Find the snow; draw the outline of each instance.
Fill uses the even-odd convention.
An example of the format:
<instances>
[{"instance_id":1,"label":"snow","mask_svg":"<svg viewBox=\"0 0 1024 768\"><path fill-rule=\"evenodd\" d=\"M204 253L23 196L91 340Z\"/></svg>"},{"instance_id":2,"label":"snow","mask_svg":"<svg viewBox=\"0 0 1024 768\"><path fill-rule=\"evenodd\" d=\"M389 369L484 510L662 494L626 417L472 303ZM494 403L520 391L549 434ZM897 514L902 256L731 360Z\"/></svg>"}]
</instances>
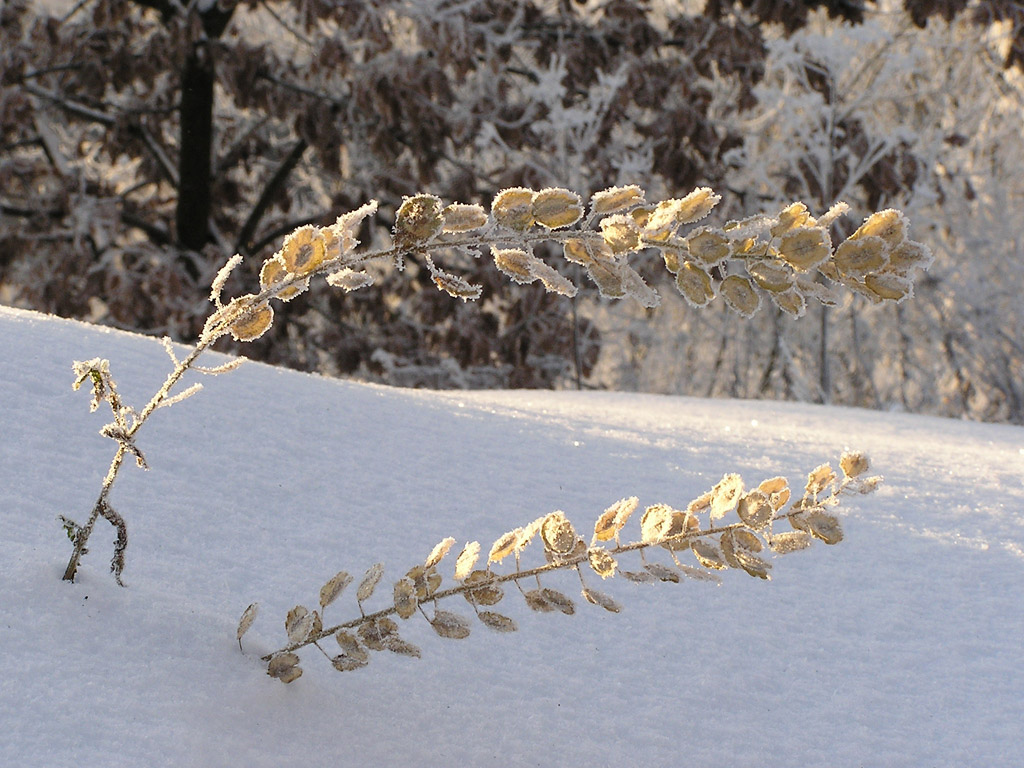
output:
<instances>
[{"instance_id":1,"label":"snow","mask_svg":"<svg viewBox=\"0 0 1024 768\"><path fill-rule=\"evenodd\" d=\"M338 765L457 765L1014 766L1024 764L1024 610L1024 428L808 405L604 393L411 391L321 378L254 364L204 381L199 395L154 416L138 435L151 471L126 466L111 499L130 529L124 589L107 572L113 531L102 521L74 586L59 581L70 550L56 515L85 520L114 449L97 431L107 420L88 411L89 394L71 391L71 361L107 357L124 399L139 406L160 386L170 364L158 340L0 307L0 526L0 646L4 671L0 688L0 764L53 766L283 765L299 761ZM418 617L402 623L402 635L422 648L422 660L377 653L364 670L338 674L318 652L301 652L304 675L288 687L266 676L259 655L284 645L284 616L296 603L315 608L320 585L342 568L357 575L379 560L393 582L449 534L459 541L441 568L448 582L458 547L477 538L486 550L500 534L558 508L585 530L609 503L628 495L682 506L731 471L753 483L781 473L794 481L847 448L865 450L886 481L879 492L847 503L844 542L777 558L770 584L728 571L721 586L692 582L649 586L587 578L625 606L617 616L578 600L576 616L531 613L512 589L498 608L519 623L519 632L500 635L475 622L468 640L442 640ZM234 634L242 610L256 600L262 607L240 653ZM328 623L356 614L352 588L325 612ZM563 573L544 583L578 597L579 583ZM469 606L456 597L441 606L471 617Z\"/></svg>"}]
</instances>

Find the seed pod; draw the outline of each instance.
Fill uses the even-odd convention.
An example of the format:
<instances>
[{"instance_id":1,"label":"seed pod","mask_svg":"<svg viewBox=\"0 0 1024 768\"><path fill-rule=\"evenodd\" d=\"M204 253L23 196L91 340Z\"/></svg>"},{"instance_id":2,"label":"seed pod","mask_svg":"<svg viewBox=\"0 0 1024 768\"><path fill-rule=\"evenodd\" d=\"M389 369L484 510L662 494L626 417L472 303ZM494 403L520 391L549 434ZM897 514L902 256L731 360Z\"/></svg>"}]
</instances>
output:
<instances>
[{"instance_id":1,"label":"seed pod","mask_svg":"<svg viewBox=\"0 0 1024 768\"><path fill-rule=\"evenodd\" d=\"M795 202L780 212L777 223L770 228L770 233L772 237L779 237L795 229L814 225L815 223L808 210L802 202Z\"/></svg>"},{"instance_id":2,"label":"seed pod","mask_svg":"<svg viewBox=\"0 0 1024 768\"><path fill-rule=\"evenodd\" d=\"M862 276L868 273L877 271L886 265L887 259L884 240L879 237L867 236L857 239L847 239L837 248L833 260L835 265L842 275Z\"/></svg>"},{"instance_id":3,"label":"seed pod","mask_svg":"<svg viewBox=\"0 0 1024 768\"><path fill-rule=\"evenodd\" d=\"M622 610L622 606L607 594L585 587L582 591L584 598L589 602L599 606L610 612L618 613Z\"/></svg>"},{"instance_id":4,"label":"seed pod","mask_svg":"<svg viewBox=\"0 0 1024 768\"><path fill-rule=\"evenodd\" d=\"M311 614L305 606L299 605L293 608L288 614L286 618L285 627L289 643L300 643L306 640L312 630L313 626L315 613Z\"/></svg>"},{"instance_id":5,"label":"seed pod","mask_svg":"<svg viewBox=\"0 0 1024 768\"><path fill-rule=\"evenodd\" d=\"M864 279L865 286L875 295L882 299L895 301L899 303L913 295L913 283L908 279L895 274L886 274L867 274Z\"/></svg>"},{"instance_id":6,"label":"seed pod","mask_svg":"<svg viewBox=\"0 0 1024 768\"><path fill-rule=\"evenodd\" d=\"M731 252L731 243L729 238L716 231L706 228L702 228L689 236L686 240L688 250L691 256L699 262L708 267L717 265L730 256Z\"/></svg>"},{"instance_id":7,"label":"seed pod","mask_svg":"<svg viewBox=\"0 0 1024 768\"><path fill-rule=\"evenodd\" d=\"M367 600L373 593L383 574L384 567L382 563L377 563L372 566L365 572L364 576L359 585L357 592L357 601L361 603Z\"/></svg>"},{"instance_id":8,"label":"seed pod","mask_svg":"<svg viewBox=\"0 0 1024 768\"><path fill-rule=\"evenodd\" d=\"M805 531L792 531L778 534L772 535L770 539L769 545L772 550L778 554L786 554L809 547L811 543L811 537Z\"/></svg>"},{"instance_id":9,"label":"seed pod","mask_svg":"<svg viewBox=\"0 0 1024 768\"><path fill-rule=\"evenodd\" d=\"M780 257L796 269L807 271L819 266L829 258L831 251L828 235L823 229L815 227L793 229L782 237L778 250Z\"/></svg>"},{"instance_id":10,"label":"seed pod","mask_svg":"<svg viewBox=\"0 0 1024 768\"><path fill-rule=\"evenodd\" d=\"M822 491L836 479L836 475L829 463L825 463L816 468L809 473L807 483L805 488L808 494L816 495Z\"/></svg>"},{"instance_id":11,"label":"seed pod","mask_svg":"<svg viewBox=\"0 0 1024 768\"><path fill-rule=\"evenodd\" d=\"M320 602L321 610L330 605L353 580L351 576L345 571L341 571L323 585L320 591Z\"/></svg>"},{"instance_id":12,"label":"seed pod","mask_svg":"<svg viewBox=\"0 0 1024 768\"><path fill-rule=\"evenodd\" d=\"M394 606L397 614L403 619L407 619L414 615L418 605L417 592L416 587L412 580L404 578L394 584L393 597Z\"/></svg>"},{"instance_id":13,"label":"seed pod","mask_svg":"<svg viewBox=\"0 0 1024 768\"><path fill-rule=\"evenodd\" d=\"M426 243L433 239L442 232L444 226L443 207L441 200L437 196L426 194L419 194L411 197L406 197L396 213L394 232L394 238L396 245L407 248Z\"/></svg>"},{"instance_id":14,"label":"seed pod","mask_svg":"<svg viewBox=\"0 0 1024 768\"><path fill-rule=\"evenodd\" d=\"M934 260L934 256L926 246L918 242L906 240L891 248L889 254L889 263L888 268L899 274L907 274L913 269L927 269Z\"/></svg>"},{"instance_id":15,"label":"seed pod","mask_svg":"<svg viewBox=\"0 0 1024 768\"><path fill-rule=\"evenodd\" d=\"M372 285L375 282L373 276L367 272L354 270L349 268L343 268L327 275L325 279L329 285L343 289L347 293Z\"/></svg>"},{"instance_id":16,"label":"seed pod","mask_svg":"<svg viewBox=\"0 0 1024 768\"><path fill-rule=\"evenodd\" d=\"M312 225L307 225L297 229L285 238L280 255L286 269L290 273L300 276L307 275L318 267L326 258L325 242L318 228Z\"/></svg>"},{"instance_id":17,"label":"seed pod","mask_svg":"<svg viewBox=\"0 0 1024 768\"><path fill-rule=\"evenodd\" d=\"M555 609L566 615L573 615L575 611L575 607L573 601L568 597L559 591L547 588L541 590L541 595L545 601Z\"/></svg>"},{"instance_id":18,"label":"seed pod","mask_svg":"<svg viewBox=\"0 0 1024 768\"><path fill-rule=\"evenodd\" d=\"M532 205L534 194L532 190L520 187L514 187L499 192L492 201L492 214L495 220L500 226L517 231L525 231L534 225L535 221L532 210Z\"/></svg>"},{"instance_id":19,"label":"seed pod","mask_svg":"<svg viewBox=\"0 0 1024 768\"><path fill-rule=\"evenodd\" d=\"M676 276L676 286L680 293L693 308L701 308L707 305L715 296L711 277L706 271L689 262L682 264Z\"/></svg>"},{"instance_id":20,"label":"seed pod","mask_svg":"<svg viewBox=\"0 0 1024 768\"><path fill-rule=\"evenodd\" d=\"M588 559L591 567L603 580L613 576L617 567L617 563L614 557L604 548L593 548L588 551Z\"/></svg>"},{"instance_id":21,"label":"seed pod","mask_svg":"<svg viewBox=\"0 0 1024 768\"><path fill-rule=\"evenodd\" d=\"M726 568L726 563L723 555L719 548L710 541L706 539L696 539L691 543L691 548L699 563L706 568L712 568L717 570Z\"/></svg>"},{"instance_id":22,"label":"seed pod","mask_svg":"<svg viewBox=\"0 0 1024 768\"><path fill-rule=\"evenodd\" d=\"M445 556L455 542L454 537L447 537L434 547L424 564L424 568L429 569L437 565Z\"/></svg>"},{"instance_id":23,"label":"seed pod","mask_svg":"<svg viewBox=\"0 0 1024 768\"><path fill-rule=\"evenodd\" d=\"M798 318L803 316L806 310L806 300L804 296L799 290L794 289L782 292L769 293L773 303L781 309L791 315Z\"/></svg>"},{"instance_id":24,"label":"seed pod","mask_svg":"<svg viewBox=\"0 0 1024 768\"><path fill-rule=\"evenodd\" d=\"M547 188L538 192L533 196L532 205L532 213L536 222L549 229L556 229L569 226L575 223L582 217L583 211L579 195L567 189L555 188Z\"/></svg>"},{"instance_id":25,"label":"seed pod","mask_svg":"<svg viewBox=\"0 0 1024 768\"><path fill-rule=\"evenodd\" d=\"M728 306L743 317L748 319L754 316L761 304L761 296L753 287L749 280L738 275L730 275L723 280L719 289Z\"/></svg>"},{"instance_id":26,"label":"seed pod","mask_svg":"<svg viewBox=\"0 0 1024 768\"><path fill-rule=\"evenodd\" d=\"M487 223L488 215L481 205L454 203L444 208L442 213L443 219L443 231L455 233L471 231L482 227Z\"/></svg>"},{"instance_id":27,"label":"seed pod","mask_svg":"<svg viewBox=\"0 0 1024 768\"><path fill-rule=\"evenodd\" d=\"M262 266L259 279L262 291L271 288L287 279L290 275L280 254L276 254L275 256L266 260ZM288 301L295 297L308 288L309 282L308 278L292 285L278 292L275 297L283 301Z\"/></svg>"},{"instance_id":28,"label":"seed pod","mask_svg":"<svg viewBox=\"0 0 1024 768\"><path fill-rule=\"evenodd\" d=\"M594 194L591 199L591 209L594 214L603 215L620 212L644 202L644 192L638 185L629 185L622 187L613 187Z\"/></svg>"},{"instance_id":29,"label":"seed pod","mask_svg":"<svg viewBox=\"0 0 1024 768\"><path fill-rule=\"evenodd\" d=\"M244 635L251 627L256 618L258 611L258 603L253 603L248 606L241 616L236 632L236 637L239 643L240 650L241 648L241 640Z\"/></svg>"},{"instance_id":30,"label":"seed pod","mask_svg":"<svg viewBox=\"0 0 1024 768\"><path fill-rule=\"evenodd\" d=\"M648 219L645 229L645 236L656 238L675 231L679 226L697 221L705 217L722 198L709 189L705 187L696 189L684 198L667 200L659 203Z\"/></svg>"},{"instance_id":31,"label":"seed pod","mask_svg":"<svg viewBox=\"0 0 1024 768\"><path fill-rule=\"evenodd\" d=\"M830 545L838 544L843 538L843 531L837 518L820 511L812 511L805 516L805 521L810 534Z\"/></svg>"},{"instance_id":32,"label":"seed pod","mask_svg":"<svg viewBox=\"0 0 1024 768\"><path fill-rule=\"evenodd\" d=\"M268 303L264 302L248 312L248 314L232 322L229 329L232 336L236 341L245 342L252 341L263 335L272 325L274 317L274 310ZM232 300L227 309L236 306L236 302L242 302L256 298L251 294Z\"/></svg>"},{"instance_id":33,"label":"seed pod","mask_svg":"<svg viewBox=\"0 0 1024 768\"><path fill-rule=\"evenodd\" d=\"M737 512L740 520L754 530L760 530L764 528L771 522L774 511L766 494L759 490L754 490L741 497L737 505Z\"/></svg>"},{"instance_id":34,"label":"seed pod","mask_svg":"<svg viewBox=\"0 0 1024 768\"><path fill-rule=\"evenodd\" d=\"M482 611L477 614L478 619L488 627L493 630L500 632L513 632L518 629L517 625L511 618L495 612L489 611Z\"/></svg>"},{"instance_id":35,"label":"seed pod","mask_svg":"<svg viewBox=\"0 0 1024 768\"><path fill-rule=\"evenodd\" d=\"M906 223L902 212L894 209L888 209L872 213L854 233L850 239L858 239L866 237L879 237L890 247L895 247L905 240L906 234Z\"/></svg>"},{"instance_id":36,"label":"seed pod","mask_svg":"<svg viewBox=\"0 0 1024 768\"><path fill-rule=\"evenodd\" d=\"M463 593L466 600L472 604L489 606L494 605L502 600L504 593L500 584L495 583L494 573L484 570L475 570L464 580L463 585L472 588Z\"/></svg>"},{"instance_id":37,"label":"seed pod","mask_svg":"<svg viewBox=\"0 0 1024 768\"><path fill-rule=\"evenodd\" d=\"M645 571L654 577L664 582L679 583L680 576L677 570L659 563L645 563L644 566Z\"/></svg>"},{"instance_id":38,"label":"seed pod","mask_svg":"<svg viewBox=\"0 0 1024 768\"><path fill-rule=\"evenodd\" d=\"M595 524L595 540L600 541L607 541L616 537L638 505L639 500L636 496L620 500L605 510Z\"/></svg>"},{"instance_id":39,"label":"seed pod","mask_svg":"<svg viewBox=\"0 0 1024 768\"><path fill-rule=\"evenodd\" d=\"M299 657L292 652L275 654L268 663L268 675L274 678L278 679L287 684L299 678L302 674L302 669L297 666L299 662Z\"/></svg>"},{"instance_id":40,"label":"seed pod","mask_svg":"<svg viewBox=\"0 0 1024 768\"><path fill-rule=\"evenodd\" d=\"M444 638L453 639L463 639L469 636L470 632L470 624L466 619L459 615L451 612L437 609L430 623L438 635Z\"/></svg>"},{"instance_id":41,"label":"seed pod","mask_svg":"<svg viewBox=\"0 0 1024 768\"><path fill-rule=\"evenodd\" d=\"M614 254L626 253L635 250L640 247L640 236L632 219L624 215L615 215L603 219L600 225L602 238Z\"/></svg>"},{"instance_id":42,"label":"seed pod","mask_svg":"<svg viewBox=\"0 0 1024 768\"><path fill-rule=\"evenodd\" d=\"M546 550L555 554L564 555L571 553L576 544L578 537L571 523L561 511L555 511L546 516L541 526L541 537Z\"/></svg>"},{"instance_id":43,"label":"seed pod","mask_svg":"<svg viewBox=\"0 0 1024 768\"><path fill-rule=\"evenodd\" d=\"M735 473L725 475L721 481L712 489L712 494L710 518L713 522L723 517L736 506L743 492L743 482L741 476Z\"/></svg>"},{"instance_id":44,"label":"seed pod","mask_svg":"<svg viewBox=\"0 0 1024 768\"><path fill-rule=\"evenodd\" d=\"M786 291L794 285L794 276L791 268L780 260L772 259L747 264L747 272L760 288L775 293Z\"/></svg>"},{"instance_id":45,"label":"seed pod","mask_svg":"<svg viewBox=\"0 0 1024 768\"><path fill-rule=\"evenodd\" d=\"M466 579L472 570L479 556L480 550L480 544L476 540L467 544L460 553L456 561L454 578L459 581Z\"/></svg>"}]
</instances>

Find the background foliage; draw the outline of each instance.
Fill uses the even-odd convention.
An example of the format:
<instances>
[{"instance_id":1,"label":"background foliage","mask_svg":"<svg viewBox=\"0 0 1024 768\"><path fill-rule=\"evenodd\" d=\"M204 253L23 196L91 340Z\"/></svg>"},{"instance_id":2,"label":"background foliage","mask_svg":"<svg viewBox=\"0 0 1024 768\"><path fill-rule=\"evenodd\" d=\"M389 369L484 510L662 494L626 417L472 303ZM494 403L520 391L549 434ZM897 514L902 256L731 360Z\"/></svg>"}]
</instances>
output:
<instances>
[{"instance_id":1,"label":"background foliage","mask_svg":"<svg viewBox=\"0 0 1024 768\"><path fill-rule=\"evenodd\" d=\"M289 316L246 350L248 355L289 366L418 386L616 387L688 394L794 398L1024 422L1024 323L1020 237L1022 60L1021 11L1005 2L906 2L905 6L826 2L526 2L510 0L324 2L320 0L8 2L0 9L0 301L194 341L209 311L205 286L232 252L249 257L233 278L250 285L282 234L304 223L324 224L373 197L383 204L363 239L382 235L403 197L425 190L449 200L484 203L506 186L568 186L586 195L614 184L640 182L657 198L708 184L723 193L722 217L740 217L800 199L823 211L839 198L852 204L851 230L867 212L892 205L903 209L938 257L912 303L874 308L857 295L821 312L817 323L794 323L775 310L743 322L719 306L697 313L667 290L658 309L607 308L591 291L570 300L531 286L510 290L485 259L458 264L469 279L485 286L482 302L457 305L434 289L424 265L408 264L412 279L387 280L354 294L312 291L281 309ZM660 270L640 266L655 285Z\"/></svg>"}]
</instances>

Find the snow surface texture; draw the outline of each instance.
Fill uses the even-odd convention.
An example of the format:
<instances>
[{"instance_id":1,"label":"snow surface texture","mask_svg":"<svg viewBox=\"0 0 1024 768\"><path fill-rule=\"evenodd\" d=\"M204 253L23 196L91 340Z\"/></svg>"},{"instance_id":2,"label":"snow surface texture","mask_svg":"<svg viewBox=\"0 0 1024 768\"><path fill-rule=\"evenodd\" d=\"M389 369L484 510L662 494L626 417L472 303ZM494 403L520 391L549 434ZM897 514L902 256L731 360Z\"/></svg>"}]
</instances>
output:
<instances>
[{"instance_id":1,"label":"snow surface texture","mask_svg":"<svg viewBox=\"0 0 1024 768\"><path fill-rule=\"evenodd\" d=\"M152 471L126 466L111 498L130 526L124 590L107 573L113 531L101 520L74 586L59 581L70 549L56 518L61 513L84 522L115 446L97 433L107 417L88 413L89 394L71 391L71 360L107 357L126 401L140 406L160 385L170 363L155 340L20 311L0 309L0 522L0 654L0 764L33 766L540 765L923 766L1024 766L1024 609L1024 428L814 406L605 393L409 391L326 379L250 364L226 376L205 379L203 393L156 415L138 436ZM575 617L532 613L511 590L499 609L517 620L521 631L503 636L475 623L468 640L442 640L419 617L403 624L402 635L423 648L423 660L376 653L366 670L338 674L315 650L302 653L305 676L288 687L266 676L257 656L283 644L285 613L298 602L314 608L320 585L341 568L357 574L379 559L393 582L445 536L489 544L501 534L557 507L583 528L623 495L683 505L729 472L740 471L749 484L780 473L797 483L819 462L837 459L843 448L864 449L887 481L878 493L849 501L844 542L778 558L770 584L728 571L722 584L636 585L619 578L598 585L626 606L618 616L579 600ZM234 632L244 606L258 599L262 610L240 654ZM329 623L357 613L348 592L325 612ZM546 584L578 595L573 575L559 574ZM442 606L470 615L457 597Z\"/></svg>"}]
</instances>

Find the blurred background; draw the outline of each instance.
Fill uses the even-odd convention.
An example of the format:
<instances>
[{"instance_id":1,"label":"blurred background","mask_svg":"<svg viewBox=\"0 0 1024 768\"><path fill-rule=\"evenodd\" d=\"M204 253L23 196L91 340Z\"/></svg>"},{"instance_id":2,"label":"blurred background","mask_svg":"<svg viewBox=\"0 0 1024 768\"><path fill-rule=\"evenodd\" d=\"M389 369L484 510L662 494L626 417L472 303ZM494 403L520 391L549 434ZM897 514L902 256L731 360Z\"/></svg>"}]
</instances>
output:
<instances>
[{"instance_id":1,"label":"blurred background","mask_svg":"<svg viewBox=\"0 0 1024 768\"><path fill-rule=\"evenodd\" d=\"M701 311L687 306L655 253L634 265L663 297L655 310L601 299L556 249L537 252L583 288L573 299L508 284L489 260L458 253L444 263L485 289L479 303L458 303L435 289L426 269L411 260L402 276L383 270L374 286L348 295L320 287L279 308L279 321L263 338L234 351L278 365L411 387L593 388L726 397L792 399L1024 424L1024 6L1003 0L908 0L902 3L777 0L678 2L667 0L242 0L0 0L0 302L187 342L196 338L211 308L207 297L212 276L234 252L247 257L227 286L230 294L252 291L262 262L297 225L328 222L374 198L382 204L362 239L384 241L403 196L421 192L486 205L501 188L565 186L585 196L613 185L639 183L652 199L684 195L697 186L712 186L724 199L712 215L718 223L803 201L817 214L842 199L853 209L836 234L846 236L873 210L900 207L937 259L905 304L874 306L855 294L795 321L770 305L747 322L718 302Z\"/></svg>"}]
</instances>

